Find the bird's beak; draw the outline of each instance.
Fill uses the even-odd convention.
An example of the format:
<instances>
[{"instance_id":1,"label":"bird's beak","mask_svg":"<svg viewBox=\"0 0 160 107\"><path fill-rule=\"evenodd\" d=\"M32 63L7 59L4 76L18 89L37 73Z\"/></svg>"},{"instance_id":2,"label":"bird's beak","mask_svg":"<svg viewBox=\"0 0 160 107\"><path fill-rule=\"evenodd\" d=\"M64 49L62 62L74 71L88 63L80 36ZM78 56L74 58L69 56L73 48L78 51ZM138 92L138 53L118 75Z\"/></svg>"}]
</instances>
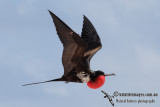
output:
<instances>
[{"instance_id":1,"label":"bird's beak","mask_svg":"<svg viewBox=\"0 0 160 107\"><path fill-rule=\"evenodd\" d=\"M111 74L106 74L103 76L117 76L113 73Z\"/></svg>"}]
</instances>

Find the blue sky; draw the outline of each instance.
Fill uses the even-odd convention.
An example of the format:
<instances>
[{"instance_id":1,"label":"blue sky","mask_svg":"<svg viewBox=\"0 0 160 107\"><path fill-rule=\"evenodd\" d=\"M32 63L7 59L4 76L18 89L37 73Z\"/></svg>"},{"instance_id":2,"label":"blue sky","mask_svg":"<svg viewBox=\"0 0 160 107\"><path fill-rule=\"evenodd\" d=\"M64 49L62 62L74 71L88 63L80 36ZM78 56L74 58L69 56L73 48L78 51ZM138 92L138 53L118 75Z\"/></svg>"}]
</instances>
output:
<instances>
[{"instance_id":1,"label":"blue sky","mask_svg":"<svg viewBox=\"0 0 160 107\"><path fill-rule=\"evenodd\" d=\"M99 1L93 0L83 0L79 1L71 0L16 0L12 1L8 0L0 0L0 73L1 71L0 80L0 107L52 107L50 106L60 107L67 106L86 107L90 106L95 107L101 106L102 107L112 107L107 100L103 98L103 94L99 90L104 90L110 94L111 94L115 91L124 92L144 92L160 93L159 77L160 73L160 15L160 0L103 0ZM57 35L51 18L47 10L50 9L76 32L81 34L83 15L86 15L91 21L97 30L102 42L103 48L95 55L91 61L91 70L101 70L107 73L115 73L117 77L107 77L104 86L96 90L89 89L86 84L82 84L72 83L66 84L62 82L58 82L24 87L20 86L26 83L42 81L53 79L62 76L63 72L63 67L61 62L61 58L63 47ZM156 103L152 104L120 104L116 103L116 107L143 107L141 106L150 107L157 107L160 103L159 98L152 98L156 100ZM151 98L143 98L147 100Z\"/></svg>"}]
</instances>

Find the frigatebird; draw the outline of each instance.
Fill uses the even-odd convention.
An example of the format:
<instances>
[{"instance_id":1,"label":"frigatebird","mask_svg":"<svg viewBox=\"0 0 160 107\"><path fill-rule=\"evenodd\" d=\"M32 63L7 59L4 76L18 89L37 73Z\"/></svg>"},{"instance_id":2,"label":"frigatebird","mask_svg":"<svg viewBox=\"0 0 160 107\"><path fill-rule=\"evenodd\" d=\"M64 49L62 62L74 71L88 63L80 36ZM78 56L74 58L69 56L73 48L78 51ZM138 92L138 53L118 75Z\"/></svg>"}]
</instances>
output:
<instances>
[{"instance_id":1,"label":"frigatebird","mask_svg":"<svg viewBox=\"0 0 160 107\"><path fill-rule=\"evenodd\" d=\"M88 86L92 85L95 89L95 84L98 84L98 87L98 88L102 85L99 85L104 83L104 76L116 75L114 74L106 74L102 71L101 70L95 71L90 70L90 61L93 56L96 52L102 48L101 40L100 39L96 30L92 24L86 16L83 16L84 21L83 22L83 26L81 36L80 36L75 32L66 24L58 17L53 13L49 10L48 10L53 20L54 24L56 28L57 33L61 42L62 42L64 48L62 58L62 62L64 69L64 74L61 78L53 79L48 81L33 83L22 85L24 86L49 82L58 81L73 82L84 83L88 82Z\"/></svg>"}]
</instances>

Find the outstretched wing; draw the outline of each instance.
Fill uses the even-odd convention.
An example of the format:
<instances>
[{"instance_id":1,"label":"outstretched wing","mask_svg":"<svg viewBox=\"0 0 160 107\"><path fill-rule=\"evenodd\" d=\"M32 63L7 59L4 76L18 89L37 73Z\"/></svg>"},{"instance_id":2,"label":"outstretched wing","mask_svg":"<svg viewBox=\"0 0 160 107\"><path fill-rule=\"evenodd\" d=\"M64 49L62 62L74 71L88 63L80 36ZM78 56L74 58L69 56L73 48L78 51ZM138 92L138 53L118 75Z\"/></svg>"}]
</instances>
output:
<instances>
[{"instance_id":1,"label":"outstretched wing","mask_svg":"<svg viewBox=\"0 0 160 107\"><path fill-rule=\"evenodd\" d=\"M80 63L83 57L85 51L87 47L87 45L84 40L69 27L60 19L53 13L50 11L49 11L51 16L52 16L54 24L55 24L56 30L58 35L60 39L63 44L64 47L62 59L62 63L64 67L64 75L66 75L75 67L76 67L77 64Z\"/></svg>"},{"instance_id":2,"label":"outstretched wing","mask_svg":"<svg viewBox=\"0 0 160 107\"><path fill-rule=\"evenodd\" d=\"M84 56L87 62L86 63L88 64L88 68L90 65L90 60L95 53L100 49L101 49L102 46L101 41L96 31L96 30L92 24L86 16L84 16L83 26L81 36L81 38L87 42L88 46L88 47L85 52ZM90 69L89 67L88 69Z\"/></svg>"}]
</instances>

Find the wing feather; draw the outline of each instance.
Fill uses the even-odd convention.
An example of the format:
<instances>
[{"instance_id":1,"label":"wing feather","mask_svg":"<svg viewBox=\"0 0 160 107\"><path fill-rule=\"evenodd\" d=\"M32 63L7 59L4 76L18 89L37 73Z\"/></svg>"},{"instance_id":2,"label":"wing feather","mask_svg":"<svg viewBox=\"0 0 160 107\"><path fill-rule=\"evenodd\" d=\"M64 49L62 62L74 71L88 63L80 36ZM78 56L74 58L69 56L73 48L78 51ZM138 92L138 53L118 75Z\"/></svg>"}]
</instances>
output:
<instances>
[{"instance_id":1,"label":"wing feather","mask_svg":"<svg viewBox=\"0 0 160 107\"><path fill-rule=\"evenodd\" d=\"M96 30L92 24L86 16L84 16L83 26L81 36L81 38L87 42L88 46L88 47L85 52L84 57L86 60L87 65L88 63L88 68L90 65L89 66L90 60L97 51L102 48L101 40L100 39ZM88 69L90 69L89 67Z\"/></svg>"},{"instance_id":2,"label":"wing feather","mask_svg":"<svg viewBox=\"0 0 160 107\"><path fill-rule=\"evenodd\" d=\"M52 16L54 24L55 24L56 30L59 37L64 47L62 58L62 62L64 69L64 75L66 75L82 61L84 53L87 47L87 45L85 41L69 27L60 19L53 13L50 11L49 11L51 16Z\"/></svg>"}]
</instances>

